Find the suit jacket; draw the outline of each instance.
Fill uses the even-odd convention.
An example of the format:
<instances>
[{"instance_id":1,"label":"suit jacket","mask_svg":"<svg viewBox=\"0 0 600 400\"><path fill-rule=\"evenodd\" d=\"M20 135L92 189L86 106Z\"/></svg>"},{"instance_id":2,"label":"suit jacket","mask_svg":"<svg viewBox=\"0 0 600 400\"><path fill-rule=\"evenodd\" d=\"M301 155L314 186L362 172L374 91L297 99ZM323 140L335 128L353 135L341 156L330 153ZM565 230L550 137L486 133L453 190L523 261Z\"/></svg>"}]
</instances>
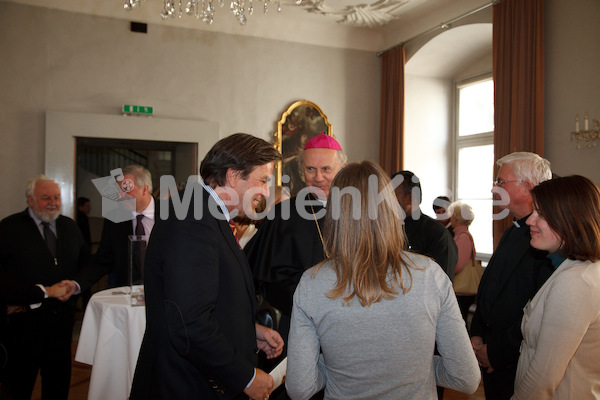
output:
<instances>
[{"instance_id":1,"label":"suit jacket","mask_svg":"<svg viewBox=\"0 0 600 400\"><path fill-rule=\"evenodd\" d=\"M44 299L44 293L37 285L23 282L15 279L7 273L4 268L0 268L0 384L4 381L7 369L8 353L5 344L8 337L8 333L9 327L7 311L7 305L17 305L26 306L32 304L41 303Z\"/></svg>"},{"instance_id":2,"label":"suit jacket","mask_svg":"<svg viewBox=\"0 0 600 400\"><path fill-rule=\"evenodd\" d=\"M451 233L441 224L437 221L419 211L419 218L415 220L410 215L405 218L405 230L407 237L410 251L419 254L425 255L434 259L446 273L452 282L454 278L454 273L458 258L458 250Z\"/></svg>"},{"instance_id":3,"label":"suit jacket","mask_svg":"<svg viewBox=\"0 0 600 400\"><path fill-rule=\"evenodd\" d=\"M314 202L312 209L310 205L301 206L306 215L301 216L297 210L298 198L294 197L278 204L273 207L273 218L267 217L261 225L257 233L251 240L244 249L261 292L270 304L278 309L287 316L291 315L293 294L304 271L318 263L324 259L323 246L312 210L317 214L323 214L317 219L320 229L325 213L323 207L320 203L308 195L302 200Z\"/></svg>"},{"instance_id":4,"label":"suit jacket","mask_svg":"<svg viewBox=\"0 0 600 400\"><path fill-rule=\"evenodd\" d=\"M71 219L62 215L56 220L57 240L57 265L34 221L27 210L10 216L0 222L0 266L3 277L1 285L7 304L27 305L38 303L43 300L43 292L34 285L39 284L49 286L65 279L76 280L80 285L82 290L89 288L96 281L96 276L90 266L90 259L88 247L76 223ZM72 305L73 300L64 303L54 299L48 299L34 312L44 312L48 310L68 310Z\"/></svg>"},{"instance_id":5,"label":"suit jacket","mask_svg":"<svg viewBox=\"0 0 600 400\"><path fill-rule=\"evenodd\" d=\"M118 223L105 219L103 226L101 241L97 251L93 256L93 262L96 268L104 272L102 274L111 272L113 273L108 282L109 287L117 287L129 285L129 236L134 234L133 229L132 221L129 220ZM155 199L155 227L159 222L159 201Z\"/></svg>"},{"instance_id":6,"label":"suit jacket","mask_svg":"<svg viewBox=\"0 0 600 400\"><path fill-rule=\"evenodd\" d=\"M546 256L547 252L536 250L530 246L530 228L525 223L526 217L518 221L520 229L513 225L503 235L482 277L477 296L477 306L471 325L471 336L480 336L487 345L488 357L493 368L497 370L510 366L516 368L522 336L520 326L523 315L523 308L553 272L551 262ZM514 382L505 382L512 386Z\"/></svg>"},{"instance_id":7,"label":"suit jacket","mask_svg":"<svg viewBox=\"0 0 600 400\"><path fill-rule=\"evenodd\" d=\"M257 361L255 321L255 293L249 266L226 220L216 218L209 212L209 201L213 210L218 209L214 199L197 183L187 216L179 221L171 207L169 219L154 227L146 255L145 271L146 329L132 385L131 400L144 399L221 399L244 398L243 391L252 378ZM194 218L194 207L199 207L201 201L201 218Z\"/></svg>"}]
</instances>

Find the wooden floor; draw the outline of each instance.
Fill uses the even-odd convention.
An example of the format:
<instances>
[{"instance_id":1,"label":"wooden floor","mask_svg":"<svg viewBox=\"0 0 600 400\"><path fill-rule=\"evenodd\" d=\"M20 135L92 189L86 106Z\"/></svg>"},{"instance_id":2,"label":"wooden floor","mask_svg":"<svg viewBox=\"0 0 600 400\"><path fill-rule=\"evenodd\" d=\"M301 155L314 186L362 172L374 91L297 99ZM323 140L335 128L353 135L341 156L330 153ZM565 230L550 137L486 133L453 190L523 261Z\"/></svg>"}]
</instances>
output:
<instances>
[{"instance_id":1,"label":"wooden floor","mask_svg":"<svg viewBox=\"0 0 600 400\"><path fill-rule=\"evenodd\" d=\"M88 392L90 375L91 371L91 366L73 361L73 364L71 382L71 387L69 395L69 400L86 400ZM445 389L444 396L444 400L484 400L485 398L482 384L474 394L469 395L449 389ZM33 400L41 400L41 392L38 378L32 399ZM74 346L75 351L76 346Z\"/></svg>"},{"instance_id":2,"label":"wooden floor","mask_svg":"<svg viewBox=\"0 0 600 400\"><path fill-rule=\"evenodd\" d=\"M73 363L71 381L71 387L69 395L69 400L86 400L88 392L90 375L92 367L88 365L79 363L74 361ZM485 398L482 384L474 394L469 395L449 389L445 389L444 396L444 400L484 400ZM41 400L41 392L38 378L32 399L33 400ZM74 354L76 347L74 344L73 353Z\"/></svg>"},{"instance_id":3,"label":"wooden floor","mask_svg":"<svg viewBox=\"0 0 600 400\"><path fill-rule=\"evenodd\" d=\"M71 386L69 396L69 400L86 400L88 392L91 371L92 367L86 364L79 363L73 360L72 365ZM482 383L474 394L469 395L449 389L445 389L444 396L444 400L484 400L485 398ZM74 339L72 347L72 357L76 356L75 355L82 316L78 312L77 321L74 331ZM32 400L41 400L41 391L40 378L38 377L32 398ZM106 399L109 400L127 400L125 399Z\"/></svg>"}]
</instances>

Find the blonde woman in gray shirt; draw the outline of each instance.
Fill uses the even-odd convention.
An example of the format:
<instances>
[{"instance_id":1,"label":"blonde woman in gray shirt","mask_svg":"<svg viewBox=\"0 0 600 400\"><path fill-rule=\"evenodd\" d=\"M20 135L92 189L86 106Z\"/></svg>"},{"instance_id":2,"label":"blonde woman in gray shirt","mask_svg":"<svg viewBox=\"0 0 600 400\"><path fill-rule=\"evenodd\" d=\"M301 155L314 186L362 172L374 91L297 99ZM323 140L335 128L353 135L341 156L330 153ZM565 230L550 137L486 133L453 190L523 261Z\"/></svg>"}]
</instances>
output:
<instances>
[{"instance_id":1,"label":"blonde woman in gray shirt","mask_svg":"<svg viewBox=\"0 0 600 400\"><path fill-rule=\"evenodd\" d=\"M388 177L377 164L365 161L351 164L338 173L332 185L323 230L325 260L304 273L295 292L289 341L286 387L289 396L295 400L308 399L324 387L326 399L437 399L436 384L472 394L480 383L480 373L450 281L442 269L430 258L405 251L405 237L402 224L403 215ZM436 343L441 356L433 356Z\"/></svg>"}]
</instances>

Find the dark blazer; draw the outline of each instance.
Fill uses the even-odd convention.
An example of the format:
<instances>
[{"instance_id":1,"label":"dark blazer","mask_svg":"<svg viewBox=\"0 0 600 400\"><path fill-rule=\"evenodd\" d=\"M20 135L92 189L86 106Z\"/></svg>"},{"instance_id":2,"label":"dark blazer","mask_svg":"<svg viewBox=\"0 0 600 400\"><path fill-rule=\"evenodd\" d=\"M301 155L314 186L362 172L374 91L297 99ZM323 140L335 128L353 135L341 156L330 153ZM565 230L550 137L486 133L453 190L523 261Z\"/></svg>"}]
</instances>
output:
<instances>
[{"instance_id":1,"label":"dark blazer","mask_svg":"<svg viewBox=\"0 0 600 400\"><path fill-rule=\"evenodd\" d=\"M550 261L546 256L546 252L536 250L530 246L530 229L525 223L526 217L518 222L521 227L511 226L503 235L482 277L477 296L477 308L471 324L471 336L480 336L487 345L488 355L491 364L495 370L499 371L508 367L516 369L522 337L520 328L523 315L523 308L526 304L536 293L553 271ZM512 387L514 383L514 375L511 382L509 378L504 384Z\"/></svg>"},{"instance_id":2,"label":"dark blazer","mask_svg":"<svg viewBox=\"0 0 600 400\"><path fill-rule=\"evenodd\" d=\"M129 220L118 223L105 219L102 232L101 241L97 251L93 256L93 264L104 273L112 273L109 278L108 287L115 287L125 286L129 284L129 270L128 266L129 248L129 236L134 234L132 220ZM159 212L159 201L155 199L155 225L160 223Z\"/></svg>"},{"instance_id":3,"label":"dark blazer","mask_svg":"<svg viewBox=\"0 0 600 400\"><path fill-rule=\"evenodd\" d=\"M405 218L405 230L407 237L410 251L433 258L445 272L453 282L456 264L458 260L458 249L450 231L437 221L419 211L419 219L413 219L410 215Z\"/></svg>"},{"instance_id":4,"label":"dark blazer","mask_svg":"<svg viewBox=\"0 0 600 400\"><path fill-rule=\"evenodd\" d=\"M209 201L213 210L218 209L213 198L197 183L186 218L178 221L171 207L169 219L154 227L147 250L145 268L145 289L147 325L132 385L131 400L146 399L222 399L245 398L243 391L252 378L257 361L255 321L255 293L249 266L226 220L214 218L209 211ZM202 202L201 217L194 219L194 202Z\"/></svg>"},{"instance_id":5,"label":"dark blazer","mask_svg":"<svg viewBox=\"0 0 600 400\"><path fill-rule=\"evenodd\" d=\"M0 222L0 265L8 279L3 279L2 290L11 296L6 299L9 304L17 304L26 305L40 302L40 291L33 288L37 284L48 286L65 279L76 280L84 291L95 282L96 277L89 265L90 259L88 247L76 223L71 219L60 215L56 221L57 237L57 266L38 228L27 210L10 216ZM54 299L48 299L41 308L48 307L68 307L69 303L63 303ZM16 291L8 283L12 281L19 282L19 286L27 288L25 292Z\"/></svg>"},{"instance_id":6,"label":"dark blazer","mask_svg":"<svg viewBox=\"0 0 600 400\"><path fill-rule=\"evenodd\" d=\"M8 337L8 331L9 327L7 309L7 304L26 306L32 304L41 303L44 299L44 292L36 284L27 284L15 279L6 272L4 268L0 268L0 383L4 382L5 371L8 360L8 355L6 347L6 341Z\"/></svg>"},{"instance_id":7,"label":"dark blazer","mask_svg":"<svg viewBox=\"0 0 600 400\"><path fill-rule=\"evenodd\" d=\"M309 204L304 206L305 216L301 216L297 210L298 197L294 197L275 205L272 210L272 218L267 217L261 225L257 233L244 249L261 292L270 304L278 309L287 316L291 315L293 294L304 271L320 262L324 259L323 246L312 210L321 217L317 219L320 228L325 216L322 204L308 195L302 200L314 202L312 209Z\"/></svg>"},{"instance_id":8,"label":"dark blazer","mask_svg":"<svg viewBox=\"0 0 600 400\"><path fill-rule=\"evenodd\" d=\"M8 362L5 372L3 389L15 394L15 398L22 395L35 380L35 375L31 378L24 370L29 368L26 364L32 364L33 369L42 366L42 375L47 373L52 385L43 384L45 394L47 386L51 386L48 393L51 398L68 389L71 363L70 358L75 296L65 303L55 299L44 299L43 291L35 284L49 286L66 279L76 280L84 291L94 283L95 276L89 264L89 249L76 223L69 218L60 215L56 221L57 245L56 262L38 228L27 210L10 216L0 222L0 276L1 306L3 313L2 329L6 336L6 351ZM26 307L26 312L13 314L6 318L6 305L18 305ZM50 341L54 344L42 351L36 347L32 347L32 342L38 344ZM29 306L38 303L42 303L40 307L32 310Z\"/></svg>"}]
</instances>

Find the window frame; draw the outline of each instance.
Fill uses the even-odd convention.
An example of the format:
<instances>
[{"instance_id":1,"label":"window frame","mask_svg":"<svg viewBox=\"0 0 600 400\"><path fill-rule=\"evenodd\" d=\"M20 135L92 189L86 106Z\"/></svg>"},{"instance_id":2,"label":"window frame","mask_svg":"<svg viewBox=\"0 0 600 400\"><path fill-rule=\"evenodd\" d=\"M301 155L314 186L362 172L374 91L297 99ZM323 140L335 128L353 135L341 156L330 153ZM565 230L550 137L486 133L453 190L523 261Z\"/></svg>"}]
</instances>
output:
<instances>
[{"instance_id":1,"label":"window frame","mask_svg":"<svg viewBox=\"0 0 600 400\"><path fill-rule=\"evenodd\" d=\"M462 200L458 197L459 177L459 153L461 149L487 145L494 145L494 130L465 136L459 136L460 112L460 90L464 87L477 83L493 80L493 73L487 73L460 80L454 82L454 121L453 143L454 147L453 158L453 190L455 201ZM487 263L491 257L492 253L486 253L477 251L476 258ZM488 232L493 243L493 231ZM491 192L490 193L490 202L493 200ZM490 219L492 216L492 210L490 207ZM493 168L493 163L490 167Z\"/></svg>"}]
</instances>

